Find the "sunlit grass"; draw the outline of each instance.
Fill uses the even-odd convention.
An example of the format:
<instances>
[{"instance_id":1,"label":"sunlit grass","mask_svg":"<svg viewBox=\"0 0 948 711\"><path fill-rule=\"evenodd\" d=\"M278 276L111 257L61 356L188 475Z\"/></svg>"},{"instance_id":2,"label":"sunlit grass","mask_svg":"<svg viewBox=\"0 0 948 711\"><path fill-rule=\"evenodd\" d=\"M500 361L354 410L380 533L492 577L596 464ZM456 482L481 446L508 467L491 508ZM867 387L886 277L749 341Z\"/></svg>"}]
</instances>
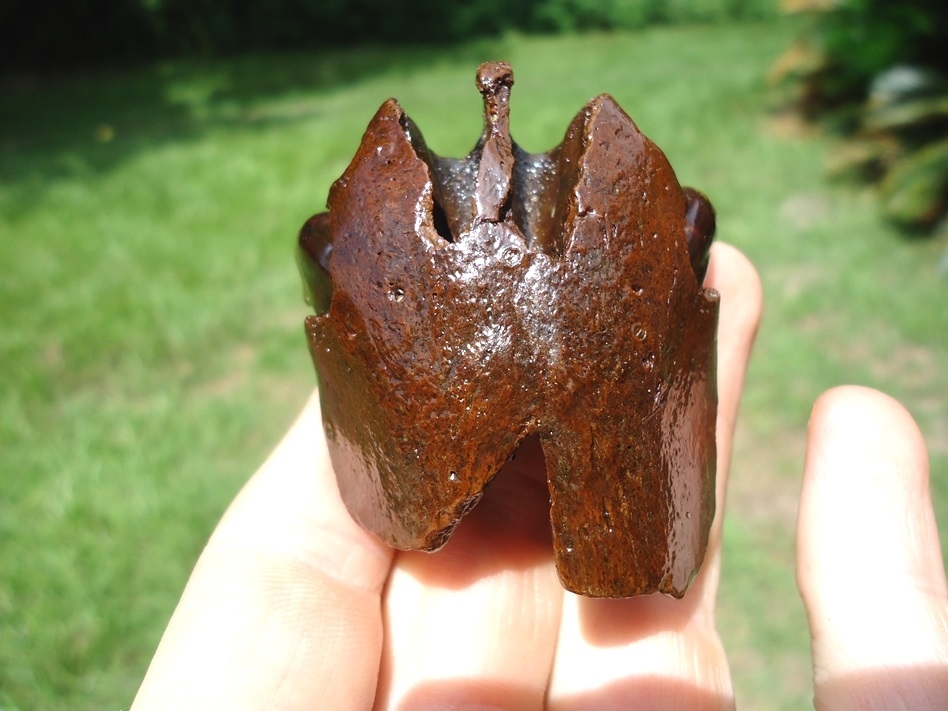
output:
<instances>
[{"instance_id":1,"label":"sunlit grass","mask_svg":"<svg viewBox=\"0 0 948 711\"><path fill-rule=\"evenodd\" d=\"M302 336L304 309L292 254L295 232L306 217L323 207L328 187L345 167L368 120L386 97L397 96L439 154L466 154L480 133L480 101L472 81L478 60L503 57L515 66L512 132L528 150L545 150L558 143L571 117L592 95L609 91L670 157L682 181L707 191L719 210L720 238L736 244L755 261L764 279L767 309L749 379L736 453L721 598L723 635L734 658L737 688L748 708L792 709L809 703L807 637L792 574L792 525L805 422L811 402L826 386L853 381L882 387L907 402L930 438L941 529L948 533L948 309L943 243L905 240L879 221L870 194L827 182L821 169L826 139L781 138L767 113L766 68L792 36L785 28L747 26L656 30L642 33L540 39L515 37L453 49L371 50L172 65L50 82L5 92L0 138L0 521L0 709L94 709L127 707L201 546L226 505L293 417L315 381Z\"/></svg>"}]
</instances>

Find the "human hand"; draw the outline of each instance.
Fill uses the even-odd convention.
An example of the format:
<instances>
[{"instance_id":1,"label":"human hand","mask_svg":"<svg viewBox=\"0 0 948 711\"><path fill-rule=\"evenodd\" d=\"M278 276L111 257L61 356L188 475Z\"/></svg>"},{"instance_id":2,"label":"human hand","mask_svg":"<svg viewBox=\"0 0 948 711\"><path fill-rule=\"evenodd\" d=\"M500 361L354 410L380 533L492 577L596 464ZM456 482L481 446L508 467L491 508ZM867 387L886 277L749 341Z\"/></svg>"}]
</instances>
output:
<instances>
[{"instance_id":1,"label":"human hand","mask_svg":"<svg viewBox=\"0 0 948 711\"><path fill-rule=\"evenodd\" d=\"M394 553L355 524L342 505L322 439L318 402L313 397L290 432L229 509L201 557L136 700L134 709L353 709L570 708L716 709L734 706L727 663L714 623L714 606L720 563L721 521L732 434L746 364L760 312L760 288L752 266L732 248L717 245L706 283L723 293L719 336L718 509L704 566L683 601L657 595L625 600L591 600L563 592L553 567L541 453L522 451L438 554ZM815 547L800 580L819 641L813 644L818 659L832 659L833 632L817 613L826 595L818 581L835 573L823 555L833 547ZM812 454L801 518L805 530L816 531L829 515L814 505L827 499L815 486L829 477ZM813 435L821 433L819 409L813 420ZM818 689L833 688L818 679ZM854 577L842 587L851 591Z\"/></svg>"},{"instance_id":2,"label":"human hand","mask_svg":"<svg viewBox=\"0 0 948 711\"><path fill-rule=\"evenodd\" d=\"M815 707L822 711L907 709L913 711L948 710L948 589L929 489L927 456L922 436L908 412L893 399L867 388L845 387L832 390L818 400L811 416L797 535L797 579L809 618L814 670Z\"/></svg>"}]
</instances>

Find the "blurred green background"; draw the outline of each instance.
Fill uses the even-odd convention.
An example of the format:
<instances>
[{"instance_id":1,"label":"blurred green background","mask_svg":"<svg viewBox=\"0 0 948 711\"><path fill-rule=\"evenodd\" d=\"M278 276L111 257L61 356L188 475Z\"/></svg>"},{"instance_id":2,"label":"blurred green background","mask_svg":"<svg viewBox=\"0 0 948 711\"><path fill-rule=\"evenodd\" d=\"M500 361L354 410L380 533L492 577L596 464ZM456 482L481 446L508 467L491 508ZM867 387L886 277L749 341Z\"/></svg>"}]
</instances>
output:
<instances>
[{"instance_id":1,"label":"blurred green background","mask_svg":"<svg viewBox=\"0 0 948 711\"><path fill-rule=\"evenodd\" d=\"M479 61L504 58L515 67L512 133L528 151L547 150L559 142L571 118L591 96L608 91L670 158L682 182L709 193L718 211L719 236L751 257L764 280L765 314L748 378L733 463L720 600L720 628L732 660L740 709L796 709L810 705L811 688L806 623L793 579L793 532L809 407L823 389L846 382L881 387L907 404L931 447L933 495L944 540L948 522L948 240L907 238L880 217L871 188L827 180L823 161L837 139L774 109L767 72L801 27L766 4L679 1L688 22L637 22L629 29L600 29L565 20L547 30L483 28L448 44L380 43L229 54L219 47L197 54L167 47L137 58L114 55L104 68L38 73L21 66L0 87L0 669L1 710L127 708L199 552L225 507L289 425L316 382L303 337L304 305L293 256L295 234L305 218L323 208L330 183L343 172L378 104L395 95L440 155L465 155L479 135L482 117L472 77ZM582 8L582 2L547 2L548 8Z\"/></svg>"}]
</instances>

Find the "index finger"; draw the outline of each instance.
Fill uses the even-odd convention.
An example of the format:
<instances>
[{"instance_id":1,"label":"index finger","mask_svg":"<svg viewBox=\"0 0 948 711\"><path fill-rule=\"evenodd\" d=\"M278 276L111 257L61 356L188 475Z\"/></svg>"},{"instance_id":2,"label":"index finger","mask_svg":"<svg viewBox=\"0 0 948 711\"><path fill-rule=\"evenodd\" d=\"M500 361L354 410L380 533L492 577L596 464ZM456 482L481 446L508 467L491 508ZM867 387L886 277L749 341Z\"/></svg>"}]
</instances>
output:
<instances>
[{"instance_id":1,"label":"index finger","mask_svg":"<svg viewBox=\"0 0 948 711\"><path fill-rule=\"evenodd\" d=\"M948 691L948 590L931 499L925 442L909 412L892 398L866 388L848 386L828 391L816 402L810 422L797 534L797 575L810 626L813 653L815 704L817 709L943 709Z\"/></svg>"},{"instance_id":2,"label":"index finger","mask_svg":"<svg viewBox=\"0 0 948 711\"><path fill-rule=\"evenodd\" d=\"M287 435L229 508L201 556L163 638L133 706L136 711L153 708L206 709L312 708L316 700L323 708L355 708L372 706L382 643L380 596L391 565L392 551L360 528L349 516L340 498L322 434L318 399L314 393Z\"/></svg>"}]
</instances>

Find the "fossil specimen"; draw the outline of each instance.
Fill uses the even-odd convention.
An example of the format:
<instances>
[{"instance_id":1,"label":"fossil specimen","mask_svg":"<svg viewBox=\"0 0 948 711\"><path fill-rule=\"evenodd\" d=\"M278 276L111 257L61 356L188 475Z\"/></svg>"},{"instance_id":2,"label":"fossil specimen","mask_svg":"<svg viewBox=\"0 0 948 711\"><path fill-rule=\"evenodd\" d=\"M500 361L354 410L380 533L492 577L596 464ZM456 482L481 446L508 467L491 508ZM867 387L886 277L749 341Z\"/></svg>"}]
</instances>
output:
<instances>
[{"instance_id":1,"label":"fossil specimen","mask_svg":"<svg viewBox=\"0 0 948 711\"><path fill-rule=\"evenodd\" d=\"M510 138L508 101L513 79L509 65L493 62L478 69L477 85L484 98L486 129L466 159L441 158L428 149L419 130L393 99L384 103L369 125L353 161L329 192L328 211L312 217L301 230L299 259L315 314L306 319L307 338L317 371L326 436L343 499L357 522L396 548L437 550L526 435L538 435L546 461L556 565L565 588L590 596L622 597L657 591L681 597L703 559L714 509L717 293L701 288L714 229L714 211L701 193L681 188L667 159L607 94L592 100L572 121L561 144L547 153L527 154Z\"/></svg>"}]
</instances>

